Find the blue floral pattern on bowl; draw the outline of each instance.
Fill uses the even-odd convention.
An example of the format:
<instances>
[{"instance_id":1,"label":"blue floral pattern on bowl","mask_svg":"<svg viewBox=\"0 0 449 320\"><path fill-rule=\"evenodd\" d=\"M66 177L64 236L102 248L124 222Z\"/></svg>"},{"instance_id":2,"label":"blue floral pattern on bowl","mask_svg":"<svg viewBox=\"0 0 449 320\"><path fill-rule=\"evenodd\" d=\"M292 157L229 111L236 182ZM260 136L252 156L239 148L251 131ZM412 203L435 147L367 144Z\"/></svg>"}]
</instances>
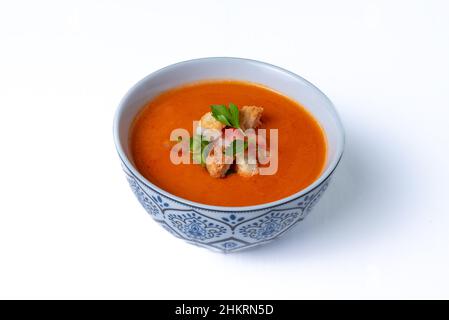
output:
<instances>
[{"instance_id":1,"label":"blue floral pattern on bowl","mask_svg":"<svg viewBox=\"0 0 449 320\"><path fill-rule=\"evenodd\" d=\"M127 179L130 186L133 192L137 198L138 200L147 212L151 215L156 218L161 218L162 214L160 209L156 203L152 200L152 198L147 195L138 184L135 179L127 175Z\"/></svg>"},{"instance_id":2,"label":"blue floral pattern on bowl","mask_svg":"<svg viewBox=\"0 0 449 320\"><path fill-rule=\"evenodd\" d=\"M304 218L311 210L328 186L330 177L323 181L319 186L300 197L285 203L264 209L249 211L230 212L208 209L185 204L161 194L137 178L123 165L130 187L145 210L165 229L175 236L197 245L221 252L231 252L266 243L280 236Z\"/></svg>"},{"instance_id":3,"label":"blue floral pattern on bowl","mask_svg":"<svg viewBox=\"0 0 449 320\"><path fill-rule=\"evenodd\" d=\"M167 208L168 206L169 208L169 204L162 199L161 196L157 195L158 196L152 196L152 198L159 206Z\"/></svg>"},{"instance_id":4,"label":"blue floral pattern on bowl","mask_svg":"<svg viewBox=\"0 0 449 320\"><path fill-rule=\"evenodd\" d=\"M189 211L184 213L167 213L167 221L169 225L176 229L186 237L192 240L197 240L202 242L205 240L216 238L221 236L225 234L227 230L225 225L218 222L218 223L196 212L192 211Z\"/></svg>"},{"instance_id":5,"label":"blue floral pattern on bowl","mask_svg":"<svg viewBox=\"0 0 449 320\"><path fill-rule=\"evenodd\" d=\"M291 211L283 212L272 211L262 217L258 218L243 226L239 229L239 233L245 238L251 238L257 240L264 240L269 239L282 231L294 223L297 219L300 214L299 210L295 210Z\"/></svg>"},{"instance_id":6,"label":"blue floral pattern on bowl","mask_svg":"<svg viewBox=\"0 0 449 320\"><path fill-rule=\"evenodd\" d=\"M231 224L234 225L246 219L244 218L246 217L238 217L234 214L230 214L229 216L223 217L221 218L222 220Z\"/></svg>"}]
</instances>

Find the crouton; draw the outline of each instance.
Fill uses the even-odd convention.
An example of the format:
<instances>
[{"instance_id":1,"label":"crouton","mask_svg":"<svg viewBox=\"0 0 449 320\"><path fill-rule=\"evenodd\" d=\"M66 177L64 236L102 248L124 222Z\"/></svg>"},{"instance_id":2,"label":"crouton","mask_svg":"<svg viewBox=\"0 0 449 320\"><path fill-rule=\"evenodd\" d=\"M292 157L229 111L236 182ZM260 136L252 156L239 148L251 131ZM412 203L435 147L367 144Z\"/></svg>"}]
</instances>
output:
<instances>
[{"instance_id":1,"label":"crouton","mask_svg":"<svg viewBox=\"0 0 449 320\"><path fill-rule=\"evenodd\" d=\"M240 126L243 130L250 129L254 129L261 125L261 123L260 119L262 115L263 111L263 107L251 106L243 106L240 111Z\"/></svg>"},{"instance_id":2,"label":"crouton","mask_svg":"<svg viewBox=\"0 0 449 320\"><path fill-rule=\"evenodd\" d=\"M236 170L239 175L245 177L251 177L255 175L259 174L259 170L257 162L255 158L250 156L248 156L248 151L247 151L243 154L245 155L237 156L236 161Z\"/></svg>"},{"instance_id":3,"label":"crouton","mask_svg":"<svg viewBox=\"0 0 449 320\"><path fill-rule=\"evenodd\" d=\"M221 130L226 126L214 118L211 112L208 112L202 116L200 120L200 124L201 128L206 129Z\"/></svg>"},{"instance_id":4,"label":"crouton","mask_svg":"<svg viewBox=\"0 0 449 320\"><path fill-rule=\"evenodd\" d=\"M232 164L227 164L220 161L215 157L213 156L208 156L206 159L206 167L211 177L216 178L221 178L225 177L227 172Z\"/></svg>"},{"instance_id":5,"label":"crouton","mask_svg":"<svg viewBox=\"0 0 449 320\"><path fill-rule=\"evenodd\" d=\"M224 155L221 146L219 147L215 147L212 151L206 158L206 168L212 178L223 178L231 166L233 162L233 158Z\"/></svg>"},{"instance_id":6,"label":"crouton","mask_svg":"<svg viewBox=\"0 0 449 320\"><path fill-rule=\"evenodd\" d=\"M229 142L234 140L234 133L240 133L240 131L233 131L231 138L229 137L230 133L228 131L228 136L224 143L219 141L222 139L213 140L215 145L213 149L206 158L206 168L212 178L221 178L225 177L227 172L230 168L234 160L234 156L224 155L223 150L227 147L229 147ZM256 129L261 123L260 119L264 108L255 106L243 106L240 111L240 126L242 130L252 129ZM248 156L248 151L245 151L244 155L237 156L236 163L236 170L239 175L245 177L250 177L259 174L259 170L257 162L256 156ZM208 112L201 118L200 123L201 130L205 131L210 130L220 131L226 126L214 118L211 112ZM226 145L226 140L228 144Z\"/></svg>"}]
</instances>

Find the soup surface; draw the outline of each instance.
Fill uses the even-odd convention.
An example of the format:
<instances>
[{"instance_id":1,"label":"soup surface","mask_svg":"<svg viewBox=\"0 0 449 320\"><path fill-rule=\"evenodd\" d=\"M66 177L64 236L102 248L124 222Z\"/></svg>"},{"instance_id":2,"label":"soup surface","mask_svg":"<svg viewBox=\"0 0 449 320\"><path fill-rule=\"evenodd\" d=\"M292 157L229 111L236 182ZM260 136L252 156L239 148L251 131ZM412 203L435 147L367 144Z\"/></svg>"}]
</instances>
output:
<instances>
[{"instance_id":1,"label":"soup surface","mask_svg":"<svg viewBox=\"0 0 449 320\"><path fill-rule=\"evenodd\" d=\"M324 167L326 155L326 141L323 131L312 115L296 102L271 89L256 84L234 81L213 81L195 83L164 92L148 103L137 116L131 129L130 142L132 157L139 172L151 182L170 193L189 200L210 205L231 206L248 206L266 203L278 200L302 190L318 178ZM209 111L212 104L228 104L230 101L238 106L252 105L264 107L261 129L278 129L278 169L275 175L259 175L248 178L233 173L222 179L213 179L202 166L197 164L173 164L170 159L170 151L175 143L170 141L170 134L173 129L180 128L186 129L192 134L193 130L192 121L200 119L202 115Z\"/></svg>"}]
</instances>

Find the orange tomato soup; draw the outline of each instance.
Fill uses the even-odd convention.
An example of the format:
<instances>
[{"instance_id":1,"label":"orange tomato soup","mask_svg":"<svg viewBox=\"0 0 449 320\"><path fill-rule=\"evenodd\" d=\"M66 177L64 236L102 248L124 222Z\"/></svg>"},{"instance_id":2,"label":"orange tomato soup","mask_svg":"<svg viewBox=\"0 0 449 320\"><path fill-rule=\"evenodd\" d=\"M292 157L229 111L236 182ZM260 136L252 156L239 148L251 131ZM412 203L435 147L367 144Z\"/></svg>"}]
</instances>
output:
<instances>
[{"instance_id":1,"label":"orange tomato soup","mask_svg":"<svg viewBox=\"0 0 449 320\"><path fill-rule=\"evenodd\" d=\"M191 84L164 92L148 103L137 116L131 129L130 140L132 159L140 173L151 182L163 189L179 197L204 204L224 206L246 206L262 204L278 200L293 194L305 188L318 178L323 169L326 156L326 141L323 131L312 115L296 102L281 94L268 88L256 84L236 81L212 81ZM231 102L240 107L247 105L260 106L264 108L261 128L279 130L278 143L278 172L273 175L258 175L251 177L242 177L237 174L231 174L221 179L212 178L203 166L196 164L186 164L174 165L170 160L170 151L175 143L169 140L171 131L176 128L185 128L192 134L192 121L200 119L202 115L209 111L212 104L227 104Z\"/></svg>"}]
</instances>

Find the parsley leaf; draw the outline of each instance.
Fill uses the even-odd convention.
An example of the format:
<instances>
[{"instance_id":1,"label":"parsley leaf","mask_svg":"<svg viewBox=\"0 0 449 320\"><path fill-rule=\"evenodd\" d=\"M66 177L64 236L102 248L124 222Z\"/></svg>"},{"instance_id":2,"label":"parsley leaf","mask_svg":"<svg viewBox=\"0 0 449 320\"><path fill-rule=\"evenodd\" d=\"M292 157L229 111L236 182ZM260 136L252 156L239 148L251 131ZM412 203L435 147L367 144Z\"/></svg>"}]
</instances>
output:
<instances>
[{"instance_id":1,"label":"parsley leaf","mask_svg":"<svg viewBox=\"0 0 449 320\"><path fill-rule=\"evenodd\" d=\"M229 111L225 105L211 105L211 111L213 116L218 120L224 124L228 125L229 123L229 119L231 119L231 115ZM224 120L225 118L226 123L221 121L220 118Z\"/></svg>"},{"instance_id":2,"label":"parsley leaf","mask_svg":"<svg viewBox=\"0 0 449 320\"><path fill-rule=\"evenodd\" d=\"M246 141L238 140L234 140L224 151L225 155L233 157L234 156L245 151L248 147L248 142Z\"/></svg>"},{"instance_id":3,"label":"parsley leaf","mask_svg":"<svg viewBox=\"0 0 449 320\"><path fill-rule=\"evenodd\" d=\"M240 128L239 121L239 110L235 104L231 103L229 105L229 109L224 105L211 105L211 111L214 118L219 121L223 124L227 126L236 128Z\"/></svg>"},{"instance_id":4,"label":"parsley leaf","mask_svg":"<svg viewBox=\"0 0 449 320\"><path fill-rule=\"evenodd\" d=\"M194 135L194 136L190 138L190 151L193 155L192 156L194 160L194 163L198 163L202 165L205 165L207 153L208 154L210 150L209 144L211 146L210 142L206 140L203 140L201 135Z\"/></svg>"},{"instance_id":5,"label":"parsley leaf","mask_svg":"<svg viewBox=\"0 0 449 320\"><path fill-rule=\"evenodd\" d=\"M236 128L240 128L239 121L239 110L235 104L231 103L229 105L229 109L231 116L232 120L231 122L233 127Z\"/></svg>"},{"instance_id":6,"label":"parsley leaf","mask_svg":"<svg viewBox=\"0 0 449 320\"><path fill-rule=\"evenodd\" d=\"M227 126L232 126L229 121L224 115L220 114L219 113L216 117L216 119Z\"/></svg>"}]
</instances>

